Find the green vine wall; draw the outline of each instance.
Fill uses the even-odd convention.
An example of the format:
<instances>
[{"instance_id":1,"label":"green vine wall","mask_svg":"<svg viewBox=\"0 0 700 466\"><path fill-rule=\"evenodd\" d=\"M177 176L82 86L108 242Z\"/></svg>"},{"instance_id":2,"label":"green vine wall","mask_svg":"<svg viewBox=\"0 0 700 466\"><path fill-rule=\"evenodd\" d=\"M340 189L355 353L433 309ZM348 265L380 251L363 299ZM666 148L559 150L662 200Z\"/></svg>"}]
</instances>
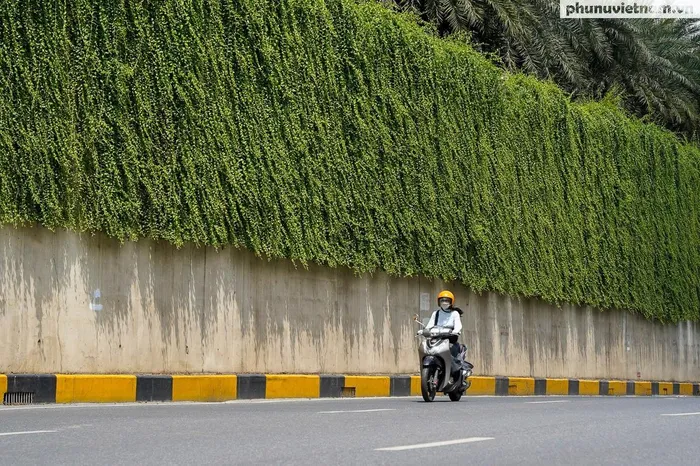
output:
<instances>
[{"instance_id":1,"label":"green vine wall","mask_svg":"<svg viewBox=\"0 0 700 466\"><path fill-rule=\"evenodd\" d=\"M610 102L575 104L552 84L504 73L466 45L430 37L411 18L390 12L376 3L347 0L80 0L45 2L6 0L0 3L0 223L11 225L38 223L52 229L103 232L122 241L147 237L182 244L247 247L262 256L349 267L361 272L381 269L398 276L419 274L458 280L475 289L609 308L628 309L665 322L700 318L700 150L657 127L629 117Z\"/></svg>"}]
</instances>

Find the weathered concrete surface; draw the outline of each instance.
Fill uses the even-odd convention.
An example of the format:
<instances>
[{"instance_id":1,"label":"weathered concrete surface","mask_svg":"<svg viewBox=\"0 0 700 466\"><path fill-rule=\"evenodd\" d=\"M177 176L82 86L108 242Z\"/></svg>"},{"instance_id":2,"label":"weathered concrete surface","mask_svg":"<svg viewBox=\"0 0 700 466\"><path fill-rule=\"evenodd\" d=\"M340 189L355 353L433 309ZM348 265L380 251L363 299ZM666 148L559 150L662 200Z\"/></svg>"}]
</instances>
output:
<instances>
[{"instance_id":1,"label":"weathered concrete surface","mask_svg":"<svg viewBox=\"0 0 700 466\"><path fill-rule=\"evenodd\" d=\"M243 250L185 247L179 250L165 243L146 240L122 245L108 238L62 231L54 233L42 228L5 228L0 228L0 372L177 373L181 372L408 373L417 371L415 328L410 316L420 311L421 293L430 293L430 306L444 283L423 278L396 279L382 273L359 277L347 270L311 266L307 271L286 261L264 261ZM492 294L476 295L459 286L451 286L464 310L464 340L479 374L555 377L638 378L681 381L700 381L699 327L693 323L662 326L625 312L605 312L571 306L559 308L534 300L520 300ZM93 298L98 288L102 297Z\"/></svg>"}]
</instances>

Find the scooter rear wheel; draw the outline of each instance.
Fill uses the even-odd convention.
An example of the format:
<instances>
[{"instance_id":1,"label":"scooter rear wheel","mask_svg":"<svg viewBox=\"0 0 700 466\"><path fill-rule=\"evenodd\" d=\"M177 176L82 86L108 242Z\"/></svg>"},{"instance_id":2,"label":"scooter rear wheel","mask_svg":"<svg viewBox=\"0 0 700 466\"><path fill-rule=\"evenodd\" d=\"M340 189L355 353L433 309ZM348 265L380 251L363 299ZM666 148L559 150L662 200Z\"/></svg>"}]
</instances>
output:
<instances>
[{"instance_id":1,"label":"scooter rear wheel","mask_svg":"<svg viewBox=\"0 0 700 466\"><path fill-rule=\"evenodd\" d=\"M425 402L432 402L434 399L436 394L436 390L434 386L430 383L430 379L434 376L435 368L425 367L421 371L421 393L423 398Z\"/></svg>"},{"instance_id":2,"label":"scooter rear wheel","mask_svg":"<svg viewBox=\"0 0 700 466\"><path fill-rule=\"evenodd\" d=\"M456 392L451 392L448 394L451 401L455 401L456 402L460 401L461 398L464 392L460 391Z\"/></svg>"}]
</instances>

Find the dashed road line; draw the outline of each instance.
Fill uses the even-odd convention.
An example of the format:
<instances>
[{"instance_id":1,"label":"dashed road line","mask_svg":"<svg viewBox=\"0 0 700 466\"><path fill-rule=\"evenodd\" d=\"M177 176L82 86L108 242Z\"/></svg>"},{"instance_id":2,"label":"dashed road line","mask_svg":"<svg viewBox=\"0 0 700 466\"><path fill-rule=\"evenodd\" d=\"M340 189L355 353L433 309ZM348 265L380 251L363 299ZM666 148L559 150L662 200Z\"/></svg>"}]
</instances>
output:
<instances>
[{"instance_id":1,"label":"dashed road line","mask_svg":"<svg viewBox=\"0 0 700 466\"><path fill-rule=\"evenodd\" d=\"M33 434L50 433L54 433L58 431L54 430L38 430L36 431L28 431L14 432L10 432L0 433L0 437L5 436L26 435Z\"/></svg>"},{"instance_id":2,"label":"dashed road line","mask_svg":"<svg viewBox=\"0 0 700 466\"><path fill-rule=\"evenodd\" d=\"M486 441L490 440L494 440L494 438L488 437L471 437L462 439L427 443L392 447L380 448L374 450L377 451L401 451L436 447L453 445L471 443Z\"/></svg>"},{"instance_id":3,"label":"dashed road line","mask_svg":"<svg viewBox=\"0 0 700 466\"><path fill-rule=\"evenodd\" d=\"M343 410L327 411L323 411L316 413L319 414L330 414L351 413L365 413L376 412L391 411L395 411L395 409L366 409L364 410Z\"/></svg>"}]
</instances>

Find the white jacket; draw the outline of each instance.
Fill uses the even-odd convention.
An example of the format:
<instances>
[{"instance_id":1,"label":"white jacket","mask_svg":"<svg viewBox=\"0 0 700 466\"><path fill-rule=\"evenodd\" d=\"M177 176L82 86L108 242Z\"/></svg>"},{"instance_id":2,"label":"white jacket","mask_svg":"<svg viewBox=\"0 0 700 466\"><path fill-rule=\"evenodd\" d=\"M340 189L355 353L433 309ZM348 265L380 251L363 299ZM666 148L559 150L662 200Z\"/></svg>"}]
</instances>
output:
<instances>
[{"instance_id":1,"label":"white jacket","mask_svg":"<svg viewBox=\"0 0 700 466\"><path fill-rule=\"evenodd\" d=\"M461 318L459 312L449 310L446 312L440 309L438 309L432 313L431 317L425 329L429 329L435 327L435 321L436 313L438 313L438 317L437 326L449 328L453 329L451 333L455 335L460 335L462 328Z\"/></svg>"}]
</instances>

